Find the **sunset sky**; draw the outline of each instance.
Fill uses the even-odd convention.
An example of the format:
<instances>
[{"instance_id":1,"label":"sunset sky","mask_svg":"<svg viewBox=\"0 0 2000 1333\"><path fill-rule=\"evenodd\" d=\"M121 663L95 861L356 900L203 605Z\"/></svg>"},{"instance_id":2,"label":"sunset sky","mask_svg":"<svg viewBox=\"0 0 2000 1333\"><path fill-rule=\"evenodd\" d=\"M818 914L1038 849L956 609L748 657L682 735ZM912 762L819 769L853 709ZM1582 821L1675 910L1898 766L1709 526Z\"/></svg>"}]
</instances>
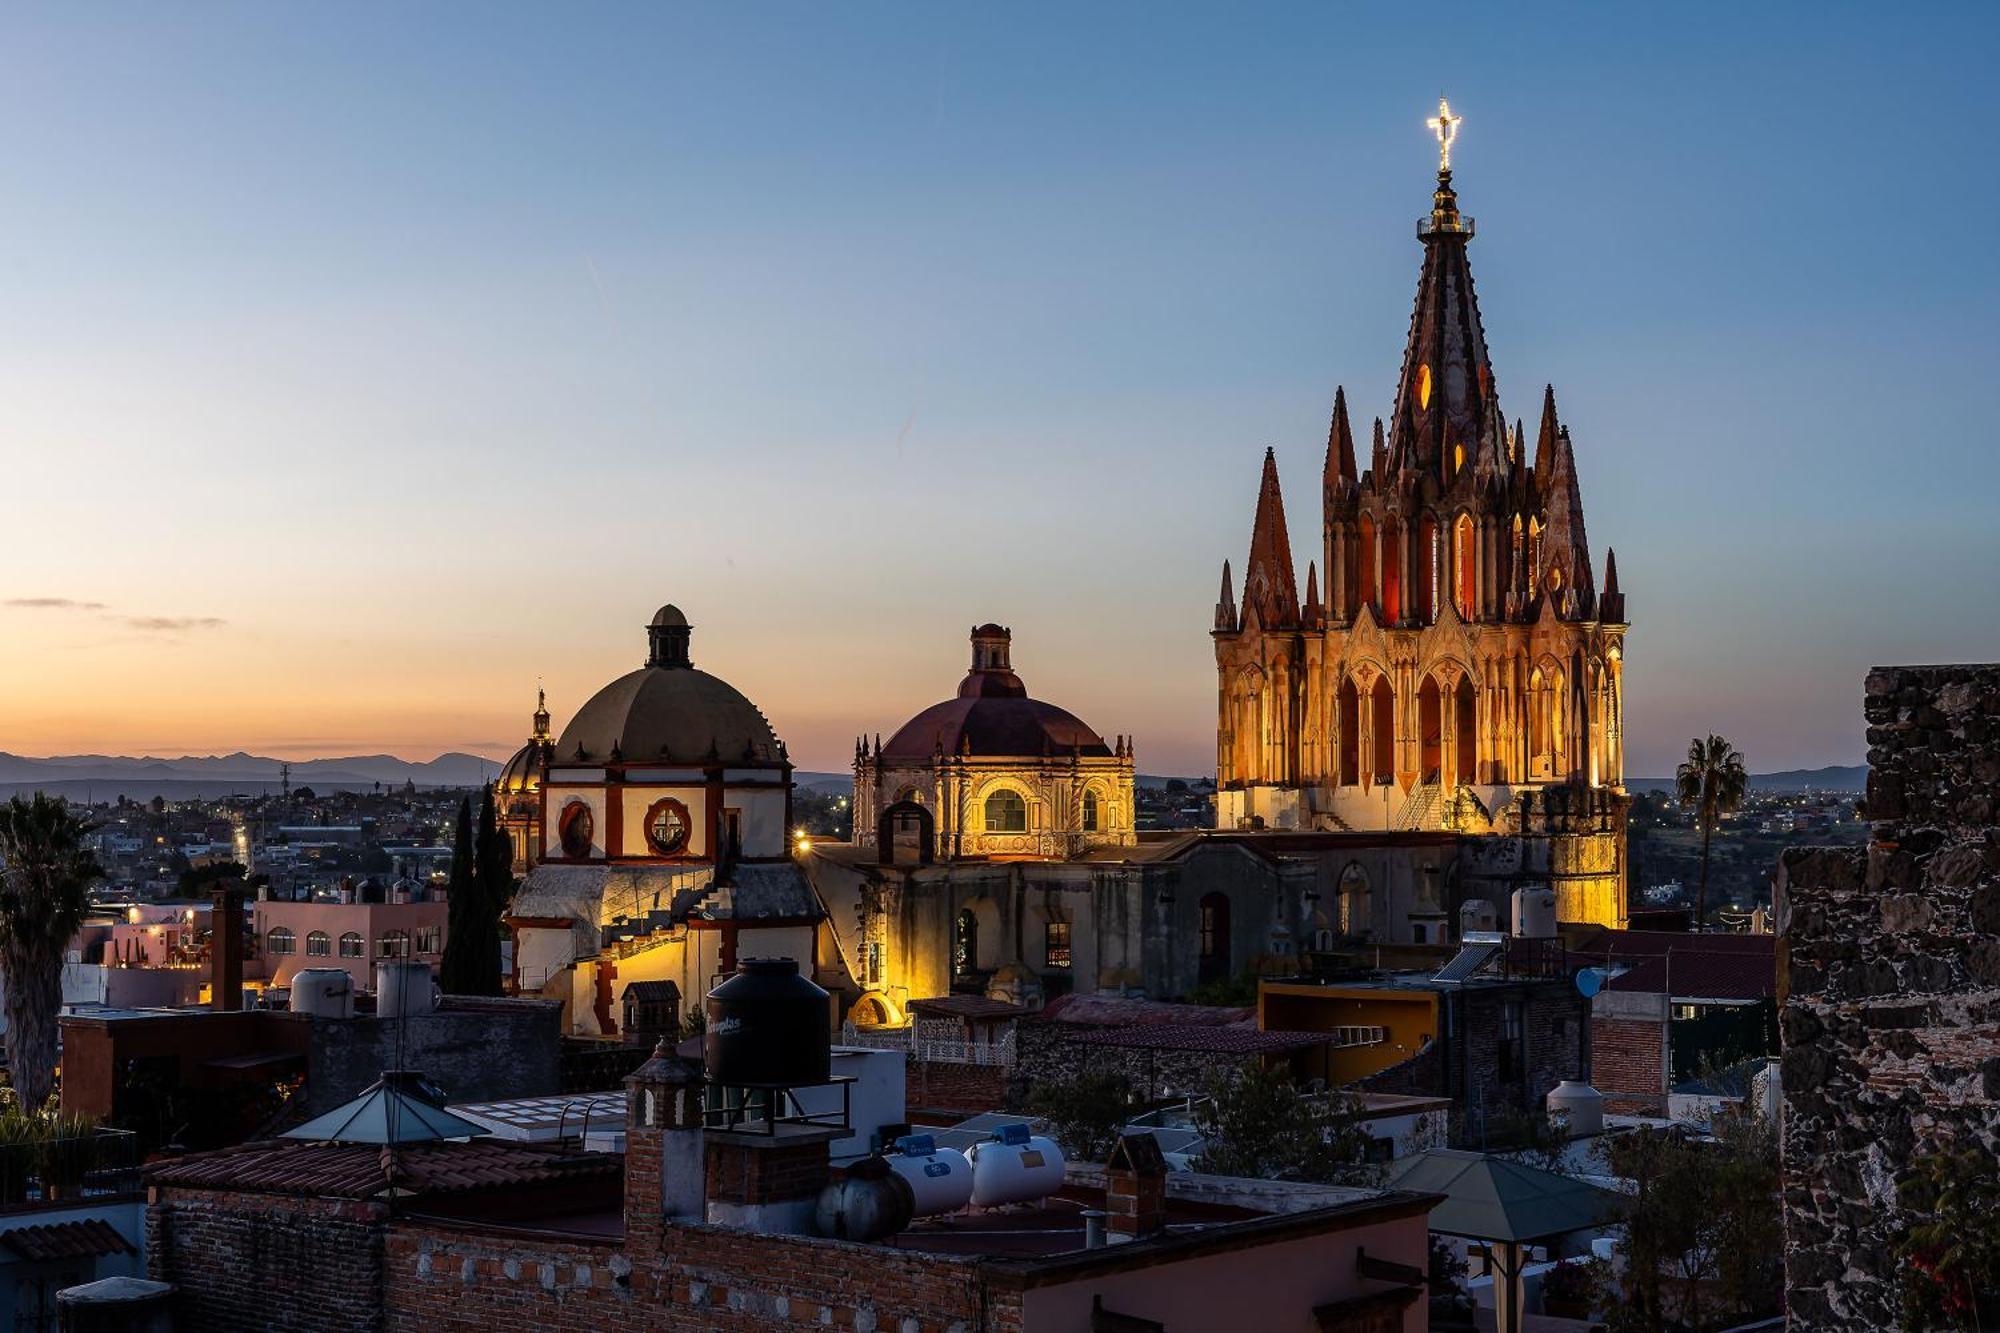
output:
<instances>
[{"instance_id":1,"label":"sunset sky","mask_svg":"<svg viewBox=\"0 0 2000 1333\"><path fill-rule=\"evenodd\" d=\"M643 660L645 620L670 599L694 621L693 657L759 702L804 768L845 768L856 732L884 731L956 687L974 621L1010 624L1023 678L1106 733L1136 733L1142 773L1213 771L1214 670L1208 633L1222 560L1242 566L1264 446L1278 449L1301 580L1318 549L1317 479L1336 382L1364 426L1388 406L1411 310L1436 151L1422 124L1442 89L1465 119L1454 162L1503 409L1530 421L1550 380L1575 440L1594 560L1614 545L1628 599L1627 772L1667 773L1693 732L1725 732L1759 771L1862 760L1861 677L1871 663L2000 659L2000 460L1990 408L1999 350L1993 5L1563 6L755 6L9 6L0 40L0 749L17 753L506 754L523 739L540 677L559 726L594 688Z\"/></svg>"}]
</instances>

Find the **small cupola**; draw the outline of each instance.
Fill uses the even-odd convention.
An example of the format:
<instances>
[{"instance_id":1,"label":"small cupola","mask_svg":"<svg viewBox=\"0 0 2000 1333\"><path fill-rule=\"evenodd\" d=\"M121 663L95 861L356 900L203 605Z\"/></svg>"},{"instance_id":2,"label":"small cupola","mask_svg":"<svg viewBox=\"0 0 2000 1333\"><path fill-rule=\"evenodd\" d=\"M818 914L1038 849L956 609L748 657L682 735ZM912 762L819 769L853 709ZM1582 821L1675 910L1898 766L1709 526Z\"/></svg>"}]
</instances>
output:
<instances>
[{"instance_id":1,"label":"small cupola","mask_svg":"<svg viewBox=\"0 0 2000 1333\"><path fill-rule=\"evenodd\" d=\"M669 604L660 608L648 626L649 652L647 666L655 668L684 669L692 666L690 654L691 627L682 612L675 605Z\"/></svg>"}]
</instances>

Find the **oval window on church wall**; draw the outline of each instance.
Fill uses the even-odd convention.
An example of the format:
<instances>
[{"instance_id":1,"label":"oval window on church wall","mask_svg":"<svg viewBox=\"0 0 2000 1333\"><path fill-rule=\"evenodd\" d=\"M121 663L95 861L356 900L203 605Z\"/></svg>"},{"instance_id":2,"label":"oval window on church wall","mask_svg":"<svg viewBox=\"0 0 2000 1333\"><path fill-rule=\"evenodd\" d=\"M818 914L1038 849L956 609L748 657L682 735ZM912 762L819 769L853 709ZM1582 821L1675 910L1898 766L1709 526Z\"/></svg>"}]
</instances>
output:
<instances>
[{"instance_id":1,"label":"oval window on church wall","mask_svg":"<svg viewBox=\"0 0 2000 1333\"><path fill-rule=\"evenodd\" d=\"M677 799L663 798L652 804L646 815L644 827L647 844L655 854L663 856L677 855L684 851L688 843L691 821L687 807Z\"/></svg>"},{"instance_id":2,"label":"oval window on church wall","mask_svg":"<svg viewBox=\"0 0 2000 1333\"><path fill-rule=\"evenodd\" d=\"M560 845L565 855L572 859L588 858L592 849L594 833L594 815L589 805L582 801L572 801L564 806L558 821L558 833Z\"/></svg>"}]
</instances>

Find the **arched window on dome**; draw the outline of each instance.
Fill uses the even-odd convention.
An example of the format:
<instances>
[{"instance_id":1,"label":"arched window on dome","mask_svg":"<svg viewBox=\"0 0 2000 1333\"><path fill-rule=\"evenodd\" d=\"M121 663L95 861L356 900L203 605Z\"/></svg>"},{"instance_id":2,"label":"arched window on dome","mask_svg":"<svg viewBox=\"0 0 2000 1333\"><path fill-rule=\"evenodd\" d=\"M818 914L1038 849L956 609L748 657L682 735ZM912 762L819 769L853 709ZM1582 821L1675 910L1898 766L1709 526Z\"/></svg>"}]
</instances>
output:
<instances>
[{"instance_id":1,"label":"arched window on dome","mask_svg":"<svg viewBox=\"0 0 2000 1333\"><path fill-rule=\"evenodd\" d=\"M330 956L331 939L326 932L316 930L309 933L306 939L305 953L309 956L318 957L325 957Z\"/></svg>"},{"instance_id":2,"label":"arched window on dome","mask_svg":"<svg viewBox=\"0 0 2000 1333\"><path fill-rule=\"evenodd\" d=\"M985 828L988 833L1023 833L1027 831L1027 806L1023 796L1011 789L1003 788L992 793L984 803Z\"/></svg>"},{"instance_id":3,"label":"arched window on dome","mask_svg":"<svg viewBox=\"0 0 2000 1333\"><path fill-rule=\"evenodd\" d=\"M351 931L343 934L339 941L339 956L346 958L360 958L365 956L365 939L360 933Z\"/></svg>"},{"instance_id":4,"label":"arched window on dome","mask_svg":"<svg viewBox=\"0 0 2000 1333\"><path fill-rule=\"evenodd\" d=\"M1085 832L1098 832L1100 825L1100 810L1098 794L1093 790L1086 790L1082 798L1081 829Z\"/></svg>"},{"instance_id":5,"label":"arched window on dome","mask_svg":"<svg viewBox=\"0 0 2000 1333\"><path fill-rule=\"evenodd\" d=\"M296 938L293 929L280 926L267 933L266 942L267 951L274 955L288 955L295 952Z\"/></svg>"}]
</instances>

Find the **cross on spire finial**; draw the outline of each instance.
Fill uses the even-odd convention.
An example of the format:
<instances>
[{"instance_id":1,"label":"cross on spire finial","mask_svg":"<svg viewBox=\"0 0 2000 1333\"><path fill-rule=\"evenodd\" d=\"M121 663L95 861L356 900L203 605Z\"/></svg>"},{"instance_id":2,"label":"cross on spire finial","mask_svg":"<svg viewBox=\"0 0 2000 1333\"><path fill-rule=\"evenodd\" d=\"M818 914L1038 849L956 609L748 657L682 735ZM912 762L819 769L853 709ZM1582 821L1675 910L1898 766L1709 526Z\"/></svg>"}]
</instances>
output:
<instances>
[{"instance_id":1,"label":"cross on spire finial","mask_svg":"<svg viewBox=\"0 0 2000 1333\"><path fill-rule=\"evenodd\" d=\"M1440 173L1449 173L1451 149L1463 117L1452 115L1447 99L1441 95L1436 116L1425 122L1440 144Z\"/></svg>"}]
</instances>

